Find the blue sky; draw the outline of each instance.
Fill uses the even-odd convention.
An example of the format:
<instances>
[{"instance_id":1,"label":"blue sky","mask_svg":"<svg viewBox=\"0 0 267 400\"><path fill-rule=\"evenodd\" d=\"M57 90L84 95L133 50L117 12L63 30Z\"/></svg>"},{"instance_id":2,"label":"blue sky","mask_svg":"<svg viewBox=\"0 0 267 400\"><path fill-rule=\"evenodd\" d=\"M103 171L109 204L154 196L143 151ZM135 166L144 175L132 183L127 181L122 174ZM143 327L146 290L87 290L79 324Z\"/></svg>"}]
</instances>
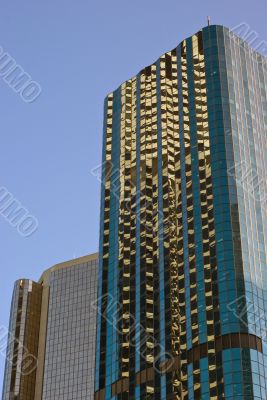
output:
<instances>
[{"instance_id":1,"label":"blue sky","mask_svg":"<svg viewBox=\"0 0 267 400\"><path fill-rule=\"evenodd\" d=\"M113 90L123 81L134 75L143 67L152 63L163 53L173 48L184 38L194 33L206 24L206 16L211 15L211 22L233 27L245 21L257 32L261 40L267 40L266 11L266 0L251 1L245 0L204 1L144 0L127 1L123 0L77 0L15 1L2 3L0 17L0 44L32 78L42 86L42 93L34 103L26 104L0 77L1 121L0 187L5 186L38 221L38 229L31 237L22 237L0 214L0 233L2 245L0 254L1 278L0 283L1 295L0 326L8 326L9 310L14 280L23 277L38 279L42 271L53 264L98 250L100 185L96 178L90 174L90 170L101 162L103 100L107 93ZM0 392L2 388L4 357L0 353Z\"/></svg>"}]
</instances>

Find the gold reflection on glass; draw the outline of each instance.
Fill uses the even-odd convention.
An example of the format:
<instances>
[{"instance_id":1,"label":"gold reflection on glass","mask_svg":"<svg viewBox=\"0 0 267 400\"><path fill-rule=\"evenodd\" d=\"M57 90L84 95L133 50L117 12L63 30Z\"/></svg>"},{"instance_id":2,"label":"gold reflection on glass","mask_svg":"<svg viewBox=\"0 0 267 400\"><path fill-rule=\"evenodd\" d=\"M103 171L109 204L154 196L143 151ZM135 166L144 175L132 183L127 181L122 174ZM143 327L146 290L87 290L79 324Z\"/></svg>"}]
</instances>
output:
<instances>
[{"instance_id":1,"label":"gold reflection on glass","mask_svg":"<svg viewBox=\"0 0 267 400\"><path fill-rule=\"evenodd\" d=\"M113 171L112 166L112 142L113 120L113 92L107 98L106 130L105 134L106 138L105 149L105 161L103 165L103 169L105 177L104 204L103 238L103 254L102 265L103 271L102 292L104 296L107 292L107 279L108 265L110 253L109 248L110 226L110 215L111 185L111 179ZM103 350L100 355L100 362L99 381L100 387L105 386L106 360L106 354ZM101 329L104 333L106 329L106 322L104 318L101 321Z\"/></svg>"},{"instance_id":2,"label":"gold reflection on glass","mask_svg":"<svg viewBox=\"0 0 267 400\"><path fill-rule=\"evenodd\" d=\"M202 39L202 35L196 35L180 44L178 55L176 49L163 55L158 62L142 70L138 78L133 78L121 85L120 138L113 136L113 96L109 95L107 111L105 205L103 270L107 271L109 251L109 232L110 206L111 147L119 139L120 153L119 165L120 173L118 243L118 297L121 304L119 338L119 363L118 380L132 378L137 372L130 359L138 357L130 342L132 328L132 305L135 301L135 291L140 289L140 324L146 334L142 333L140 353L140 371L144 372L153 366L159 355L158 340L163 337L165 349L179 361L167 377L168 390L176 400L188 397L188 354L191 347L200 346L203 329L199 320L199 308L203 307L206 320L208 356L215 355L215 342L214 319L216 288L212 280L212 273L216 275L216 263L214 255L215 239L207 100L205 68ZM164 300L164 315L159 315L159 270L161 266L164 271L164 286L167 294ZM155 378L142 387L141 398L153 399L158 390ZM211 393L218 383L216 379L216 356L209 358L209 381ZM136 240L140 240L140 288L135 288ZM193 365L193 382L196 399L200 393L200 378L199 359ZM196 281L200 267L204 273L205 297L202 305ZM197 265L196 236L198 234L198 246L202 246L201 252L202 256L201 265ZM186 303L190 305L190 333L187 328ZM159 317L164 321L164 333L160 336ZM194 204L199 204L200 214L196 222ZM199 196L193 197L194 184L199 185ZM136 223L140 220L140 238L136 237ZM140 131L140 150L137 154L138 127ZM129 387L123 391L123 399L129 398ZM137 103L139 99L140 105L140 121L137 117ZM140 77L140 92L137 100L137 81ZM163 251L163 266L159 265L161 248ZM187 261L184 246L185 235L187 236ZM137 197L140 197L140 212L137 214ZM140 178L140 192L137 194L137 178ZM105 375L104 362L102 357L102 374ZM163 209L159 211L159 200L162 200ZM137 157L140 158L140 171L137 167ZM186 347L189 336L191 341L190 348ZM190 286L185 288L187 275ZM162 176L162 186L158 186ZM200 224L200 229L196 229L196 224ZM162 160L159 166L159 154ZM159 226L163 220L163 227Z\"/></svg>"},{"instance_id":3,"label":"gold reflection on glass","mask_svg":"<svg viewBox=\"0 0 267 400\"><path fill-rule=\"evenodd\" d=\"M40 319L42 295L42 285L30 280L23 279L17 282L15 286L13 297L11 315L12 322L11 329L8 340L8 345L5 382L3 398L22 399L34 400L35 395L36 375Z\"/></svg>"}]
</instances>

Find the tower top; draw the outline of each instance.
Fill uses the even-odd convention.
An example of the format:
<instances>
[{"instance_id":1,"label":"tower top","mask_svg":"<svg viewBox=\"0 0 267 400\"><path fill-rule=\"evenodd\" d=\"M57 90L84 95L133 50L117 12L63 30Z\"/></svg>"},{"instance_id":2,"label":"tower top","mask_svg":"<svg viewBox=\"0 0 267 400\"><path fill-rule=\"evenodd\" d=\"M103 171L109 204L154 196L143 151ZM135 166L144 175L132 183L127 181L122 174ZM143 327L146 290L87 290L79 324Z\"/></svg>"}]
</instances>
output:
<instances>
[{"instance_id":1,"label":"tower top","mask_svg":"<svg viewBox=\"0 0 267 400\"><path fill-rule=\"evenodd\" d=\"M210 16L207 16L208 27L209 25L210 27Z\"/></svg>"}]
</instances>

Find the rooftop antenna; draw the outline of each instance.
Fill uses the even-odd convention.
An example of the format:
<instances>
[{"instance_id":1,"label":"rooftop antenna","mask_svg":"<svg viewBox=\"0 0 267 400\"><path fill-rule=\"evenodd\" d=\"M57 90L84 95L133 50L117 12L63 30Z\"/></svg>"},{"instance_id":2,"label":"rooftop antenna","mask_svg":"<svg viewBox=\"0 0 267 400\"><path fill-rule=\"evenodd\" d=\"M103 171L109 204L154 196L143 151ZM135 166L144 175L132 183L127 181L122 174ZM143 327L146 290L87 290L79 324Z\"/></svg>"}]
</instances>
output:
<instances>
[{"instance_id":1,"label":"rooftop antenna","mask_svg":"<svg viewBox=\"0 0 267 400\"><path fill-rule=\"evenodd\" d=\"M207 16L208 27L209 25L210 27L210 16Z\"/></svg>"}]
</instances>

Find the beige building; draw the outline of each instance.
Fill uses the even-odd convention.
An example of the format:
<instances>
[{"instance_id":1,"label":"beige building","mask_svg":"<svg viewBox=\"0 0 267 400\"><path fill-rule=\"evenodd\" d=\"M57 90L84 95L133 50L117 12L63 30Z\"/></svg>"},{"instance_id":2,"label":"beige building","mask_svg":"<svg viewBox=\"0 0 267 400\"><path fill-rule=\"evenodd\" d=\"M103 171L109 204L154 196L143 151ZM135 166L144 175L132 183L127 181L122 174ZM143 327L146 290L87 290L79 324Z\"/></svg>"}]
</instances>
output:
<instances>
[{"instance_id":1,"label":"beige building","mask_svg":"<svg viewBox=\"0 0 267 400\"><path fill-rule=\"evenodd\" d=\"M2 400L66 400L70 399L81 400L93 400L94 384L96 314L95 304L97 297L98 263L98 254L93 254L55 265L44 272L38 283L28 279L22 279L15 282L11 308L9 333L3 394Z\"/></svg>"}]
</instances>

